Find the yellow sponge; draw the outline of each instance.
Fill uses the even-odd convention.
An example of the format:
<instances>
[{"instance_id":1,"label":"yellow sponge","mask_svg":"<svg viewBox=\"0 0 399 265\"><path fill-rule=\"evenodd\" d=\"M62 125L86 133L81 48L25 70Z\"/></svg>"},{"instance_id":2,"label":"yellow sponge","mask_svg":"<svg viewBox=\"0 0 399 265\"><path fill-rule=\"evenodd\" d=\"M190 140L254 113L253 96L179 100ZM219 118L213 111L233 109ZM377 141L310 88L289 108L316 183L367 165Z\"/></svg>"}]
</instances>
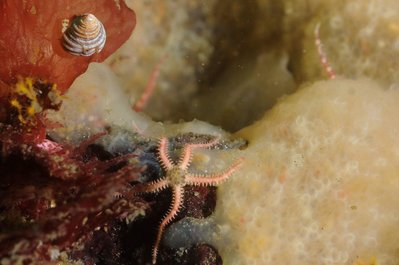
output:
<instances>
[{"instance_id":1,"label":"yellow sponge","mask_svg":"<svg viewBox=\"0 0 399 265\"><path fill-rule=\"evenodd\" d=\"M236 175L218 189L218 203L215 215L217 222L227 232L216 244L226 265L252 265L367 264L379 264L390 265L399 264L399 195L399 91L382 89L369 80L356 81L338 79L338 80L318 82L282 100L257 123L238 132L236 136L243 137L249 141L249 147L239 155L246 157L246 162Z\"/></svg>"}]
</instances>

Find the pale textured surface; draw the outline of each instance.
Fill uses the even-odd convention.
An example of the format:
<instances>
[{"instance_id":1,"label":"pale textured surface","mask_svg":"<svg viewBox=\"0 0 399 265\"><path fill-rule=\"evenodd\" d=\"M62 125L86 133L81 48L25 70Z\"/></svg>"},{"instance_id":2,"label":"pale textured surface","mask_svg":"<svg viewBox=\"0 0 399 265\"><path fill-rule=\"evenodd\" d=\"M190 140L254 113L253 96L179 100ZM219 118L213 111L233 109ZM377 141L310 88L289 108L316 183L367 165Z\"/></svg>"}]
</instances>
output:
<instances>
[{"instance_id":1,"label":"pale textured surface","mask_svg":"<svg viewBox=\"0 0 399 265\"><path fill-rule=\"evenodd\" d=\"M191 96L198 90L197 78L209 62L209 58L213 50L211 42L214 35L211 26L211 13L215 4L216 0L200 1L185 0L171 1L158 1L154 0L140 1L127 0L128 6L135 10L137 15L137 26L129 41L107 61L118 77L123 89L129 94L132 103L136 102L146 86L155 67L160 61L166 58L160 68L160 73L155 92L156 96L152 97L146 110L153 118L167 120L171 119L176 120L187 109Z\"/></svg>"},{"instance_id":2,"label":"pale textured surface","mask_svg":"<svg viewBox=\"0 0 399 265\"><path fill-rule=\"evenodd\" d=\"M132 110L128 100L122 90L115 76L107 65L94 63L89 66L87 73L77 78L66 94L63 104L60 110L56 112L50 111L48 117L54 122L58 122L64 126L51 130L53 137L68 138L72 142L80 140L82 136L103 131L106 126L111 125L121 126L128 129L142 133L150 128L155 132L155 123L142 114L136 113Z\"/></svg>"},{"instance_id":3,"label":"pale textured surface","mask_svg":"<svg viewBox=\"0 0 399 265\"><path fill-rule=\"evenodd\" d=\"M356 81L339 80L317 83L301 90L283 100L260 121L236 134L249 140L249 147L240 154L247 158L244 167L228 182L219 188L217 209L215 213L217 220L227 233L216 243L226 265L262 265L352 264L375 264L394 265L399 263L398 243L399 239L399 197L397 193L399 186L399 92L395 90L382 90L368 81Z\"/></svg>"},{"instance_id":4,"label":"pale textured surface","mask_svg":"<svg viewBox=\"0 0 399 265\"><path fill-rule=\"evenodd\" d=\"M170 120L175 122L184 119L188 121L197 118L203 119L232 131L249 124L274 103L278 97L293 90L292 78L286 68L288 57L283 48L274 46L281 38L273 38L281 27L280 22L281 4L268 1L251 1L209 0L205 1L185 0L158 2L154 0L142 1L128 1L127 4L136 11L138 23L133 35L127 43L107 61L118 77L123 88L129 96L132 103L137 101L145 87L156 64L168 55L160 68L160 73L154 94L144 111L157 120ZM216 97L228 100L213 100L214 106L208 106L209 100ZM239 120L232 123L228 116L239 116ZM248 96L240 97L248 91ZM237 76L233 80L230 76ZM230 105L236 106L233 110Z\"/></svg>"},{"instance_id":5,"label":"pale textured surface","mask_svg":"<svg viewBox=\"0 0 399 265\"><path fill-rule=\"evenodd\" d=\"M355 78L366 77L371 78L385 86L389 86L399 83L399 77L398 73L399 65L399 0L354 0L350 1L340 0L313 0L303 1L289 0L284 3L284 29L290 34L285 34L285 46L290 47L292 60L292 69L295 77L298 82L319 80L326 77L320 63L315 44L315 37L314 32L316 24L320 23L320 37L331 65L336 71L338 75L348 78Z\"/></svg>"},{"instance_id":6,"label":"pale textured surface","mask_svg":"<svg viewBox=\"0 0 399 265\"><path fill-rule=\"evenodd\" d=\"M369 77L386 87L398 85L399 81L397 70L399 66L399 2L395 0L358 0L350 1L340 0L274 1L268 0L206 1L184 0L161 2L153 0L143 1L128 0L127 4L137 12L137 26L130 40L107 62L116 74L121 85L133 103L138 99L146 85L156 64L168 55L161 67L156 89L145 111L156 120L178 121L199 118L233 131L248 125L258 118L282 95L290 93L300 84L327 78L316 49L314 31L316 24L320 23L320 37L331 65L340 77L351 78Z\"/></svg>"},{"instance_id":7,"label":"pale textured surface","mask_svg":"<svg viewBox=\"0 0 399 265\"><path fill-rule=\"evenodd\" d=\"M108 126L116 126L139 133L146 137L153 138L158 138L165 135L172 136L183 133L194 132L201 134L209 134L214 135L227 136L227 133L220 128L199 120L195 120L173 124L169 123L157 123L148 118L145 114L134 112L126 96L123 92L115 75L107 65L94 63L89 66L87 73L76 79L72 86L65 95L63 105L59 111L49 111L48 116L49 120L62 124L64 126L49 129L51 136L56 138L74 142L79 141L84 137L94 133L102 132Z\"/></svg>"},{"instance_id":8,"label":"pale textured surface","mask_svg":"<svg viewBox=\"0 0 399 265\"><path fill-rule=\"evenodd\" d=\"M190 111L191 115L214 124L222 126L225 130L232 131L236 131L262 117L264 112L273 106L281 95L292 93L295 88L295 84L291 74L287 69L288 56L282 52L274 51L257 54L257 53L250 54L240 59L239 68L234 64L230 66L212 88L204 92L192 100L193 104Z\"/></svg>"}]
</instances>

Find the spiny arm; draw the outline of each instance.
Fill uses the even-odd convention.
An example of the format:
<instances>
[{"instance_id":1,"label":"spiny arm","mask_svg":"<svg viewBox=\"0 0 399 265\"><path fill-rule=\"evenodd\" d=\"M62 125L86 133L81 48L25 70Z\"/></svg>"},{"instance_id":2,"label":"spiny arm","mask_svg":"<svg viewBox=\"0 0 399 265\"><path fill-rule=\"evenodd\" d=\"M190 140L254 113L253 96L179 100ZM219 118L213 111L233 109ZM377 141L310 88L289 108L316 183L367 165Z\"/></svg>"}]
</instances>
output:
<instances>
[{"instance_id":1,"label":"spiny arm","mask_svg":"<svg viewBox=\"0 0 399 265\"><path fill-rule=\"evenodd\" d=\"M321 62L323 67L329 78L330 79L335 79L336 75L333 69L329 63L327 57L326 53L324 52L322 43L321 42L319 34L320 24L317 24L315 28L314 35L315 33L315 42L320 59Z\"/></svg>"},{"instance_id":2,"label":"spiny arm","mask_svg":"<svg viewBox=\"0 0 399 265\"><path fill-rule=\"evenodd\" d=\"M228 179L238 168L242 166L244 158L240 158L235 161L229 168L222 172L209 175L193 174L187 174L185 179L187 184L187 185L202 186L216 186L220 184L222 182Z\"/></svg>"},{"instance_id":3,"label":"spiny arm","mask_svg":"<svg viewBox=\"0 0 399 265\"><path fill-rule=\"evenodd\" d=\"M207 148L211 147L215 145L219 142L220 138L220 136L217 136L212 140L208 142L202 143L193 144L189 144L185 145L181 156L179 160L179 167L184 170L186 170L189 166L191 162L192 158L192 149L195 148Z\"/></svg>"},{"instance_id":4,"label":"spiny arm","mask_svg":"<svg viewBox=\"0 0 399 265\"><path fill-rule=\"evenodd\" d=\"M149 193L158 192L161 190L165 189L169 184L167 180L165 179L160 179L150 182L146 183L142 183L136 184L133 188L133 193L137 194L142 193Z\"/></svg>"},{"instance_id":5,"label":"spiny arm","mask_svg":"<svg viewBox=\"0 0 399 265\"><path fill-rule=\"evenodd\" d=\"M153 93L155 88L156 82L158 78L160 72L160 68L167 56L165 55L156 65L154 69L153 69L149 80L147 85L142 94L139 100L134 104L133 109L133 110L137 112L141 112L144 109Z\"/></svg>"},{"instance_id":6,"label":"spiny arm","mask_svg":"<svg viewBox=\"0 0 399 265\"><path fill-rule=\"evenodd\" d=\"M173 168L175 166L170 158L168 151L168 140L166 137L162 137L159 142L158 151L159 160L164 168L164 169L169 170Z\"/></svg>"},{"instance_id":7,"label":"spiny arm","mask_svg":"<svg viewBox=\"0 0 399 265\"><path fill-rule=\"evenodd\" d=\"M156 264L158 251L161 240L165 227L175 218L181 207L183 203L184 192L183 188L179 185L173 187L172 191L173 197L171 206L168 212L162 220L159 227L155 243L153 248L152 255L152 264Z\"/></svg>"}]
</instances>

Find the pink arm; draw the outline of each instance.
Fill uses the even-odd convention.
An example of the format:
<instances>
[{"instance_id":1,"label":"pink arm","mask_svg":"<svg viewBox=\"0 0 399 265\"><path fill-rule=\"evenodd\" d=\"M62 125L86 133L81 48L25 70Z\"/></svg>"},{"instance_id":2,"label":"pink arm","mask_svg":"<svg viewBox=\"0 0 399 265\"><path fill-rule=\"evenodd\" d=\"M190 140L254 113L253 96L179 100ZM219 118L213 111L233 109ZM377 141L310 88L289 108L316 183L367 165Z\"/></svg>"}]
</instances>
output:
<instances>
[{"instance_id":1,"label":"pink arm","mask_svg":"<svg viewBox=\"0 0 399 265\"><path fill-rule=\"evenodd\" d=\"M170 170L174 166L171 159L170 158L168 152L168 141L166 137L164 137L160 139L158 150L159 159L163 166L166 170Z\"/></svg>"},{"instance_id":2,"label":"pink arm","mask_svg":"<svg viewBox=\"0 0 399 265\"><path fill-rule=\"evenodd\" d=\"M222 182L228 179L238 168L242 166L243 162L243 158L239 158L241 159L236 160L228 169L223 172L219 173L215 173L208 176L206 175L194 174L190 174L186 175L186 181L188 185L203 186L216 186Z\"/></svg>"},{"instance_id":3,"label":"pink arm","mask_svg":"<svg viewBox=\"0 0 399 265\"><path fill-rule=\"evenodd\" d=\"M161 180L157 180L150 182L146 183L142 183L136 184L133 188L133 193L137 193L135 194L142 193L150 193L157 192L164 189L168 186L168 181L165 179L159 179Z\"/></svg>"},{"instance_id":4,"label":"pink arm","mask_svg":"<svg viewBox=\"0 0 399 265\"><path fill-rule=\"evenodd\" d=\"M195 148L207 148L211 147L215 145L219 142L220 138L220 136L216 137L211 141L203 143L191 144L186 144L184 148L181 156L179 162L179 167L184 170L186 170L189 166L191 162L192 158L192 149Z\"/></svg>"},{"instance_id":5,"label":"pink arm","mask_svg":"<svg viewBox=\"0 0 399 265\"><path fill-rule=\"evenodd\" d=\"M329 79L333 79L337 76L336 75L333 69L330 65L328 61L327 57L324 51L323 50L322 44L320 39L319 32L320 24L317 24L314 32L315 36L315 42L322 65L329 78Z\"/></svg>"},{"instance_id":6,"label":"pink arm","mask_svg":"<svg viewBox=\"0 0 399 265\"><path fill-rule=\"evenodd\" d=\"M165 227L175 218L178 213L183 202L184 192L183 188L179 185L173 187L173 197L171 207L166 215L161 222L159 228L155 243L153 248L152 255L152 264L156 264L157 256L159 247Z\"/></svg>"},{"instance_id":7,"label":"pink arm","mask_svg":"<svg viewBox=\"0 0 399 265\"><path fill-rule=\"evenodd\" d=\"M144 109L148 102L150 98L153 94L160 71L160 68L167 56L164 56L156 65L154 69L151 74L149 81L140 98L133 106L133 110L137 112L141 112Z\"/></svg>"}]
</instances>

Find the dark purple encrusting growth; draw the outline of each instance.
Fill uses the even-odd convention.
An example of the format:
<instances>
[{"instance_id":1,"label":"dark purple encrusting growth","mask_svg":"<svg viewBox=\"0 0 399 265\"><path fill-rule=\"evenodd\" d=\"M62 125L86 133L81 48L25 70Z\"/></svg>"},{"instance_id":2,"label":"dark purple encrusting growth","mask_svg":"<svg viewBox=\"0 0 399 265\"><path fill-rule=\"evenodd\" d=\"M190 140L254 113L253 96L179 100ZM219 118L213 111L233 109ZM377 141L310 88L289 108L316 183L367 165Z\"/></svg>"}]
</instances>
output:
<instances>
[{"instance_id":1,"label":"dark purple encrusting growth","mask_svg":"<svg viewBox=\"0 0 399 265\"><path fill-rule=\"evenodd\" d=\"M191 265L221 265L223 264L222 260L220 256L215 248L207 244L200 244L192 247L188 249L182 251L170 250L172 249L163 251L158 264L170 264Z\"/></svg>"},{"instance_id":2,"label":"dark purple encrusting growth","mask_svg":"<svg viewBox=\"0 0 399 265\"><path fill-rule=\"evenodd\" d=\"M185 195L188 199L185 203L186 212L185 216L193 217L198 219L205 218L211 215L215 209L216 203L216 187L212 187L188 186L185 191Z\"/></svg>"},{"instance_id":3,"label":"dark purple encrusting growth","mask_svg":"<svg viewBox=\"0 0 399 265\"><path fill-rule=\"evenodd\" d=\"M0 136L2 151L0 166L0 263L11 264L24 262L20 264L57 264L61 251L68 255L68 259L80 260L87 264L99 264L108 260L115 260L116 264L129 264L122 262L124 256L128 256L121 242L127 228L126 223L131 222L147 208L147 204L132 194L130 183L138 179L142 168L137 156L133 154L105 157L101 157L89 146L102 135L95 136L76 147L54 142L48 139L35 141L34 139L17 138L18 132L13 132L11 127L1 125ZM110 246L102 248L95 247L95 240L99 237L104 238L103 243Z\"/></svg>"},{"instance_id":4,"label":"dark purple encrusting growth","mask_svg":"<svg viewBox=\"0 0 399 265\"><path fill-rule=\"evenodd\" d=\"M101 230L95 231L90 241L86 245L84 250L73 250L70 255L72 260L81 260L85 264L127 265L131 264L130 257L130 253L126 252L127 246L123 236L127 231L127 224L123 221L115 221L110 224L107 231Z\"/></svg>"},{"instance_id":5,"label":"dark purple encrusting growth","mask_svg":"<svg viewBox=\"0 0 399 265\"><path fill-rule=\"evenodd\" d=\"M188 253L188 263L186 264L205 265L220 265L223 263L221 258L216 249L206 244L201 244L191 248Z\"/></svg>"}]
</instances>

